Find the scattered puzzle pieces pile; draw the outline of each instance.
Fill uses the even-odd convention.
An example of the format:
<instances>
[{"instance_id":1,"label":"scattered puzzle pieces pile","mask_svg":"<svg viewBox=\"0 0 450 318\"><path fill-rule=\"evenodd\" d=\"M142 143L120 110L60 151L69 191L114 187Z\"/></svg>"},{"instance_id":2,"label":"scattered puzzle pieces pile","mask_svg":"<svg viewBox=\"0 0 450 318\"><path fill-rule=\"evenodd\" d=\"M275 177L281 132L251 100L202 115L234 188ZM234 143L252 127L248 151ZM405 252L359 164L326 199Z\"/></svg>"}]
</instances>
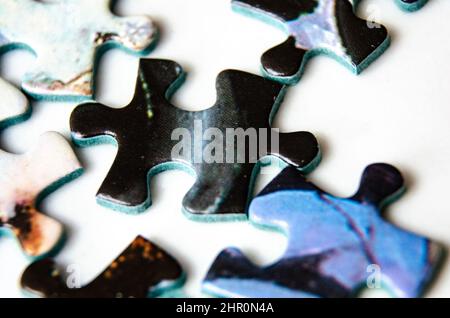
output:
<instances>
[{"instance_id":1,"label":"scattered puzzle pieces pile","mask_svg":"<svg viewBox=\"0 0 450 318\"><path fill-rule=\"evenodd\" d=\"M183 110L171 104L170 99L182 83L185 75L180 65L170 60L144 59L140 61L134 97L129 105L116 109L94 102L81 104L71 113L70 126L73 142L82 147L109 142L118 145L118 154L97 195L98 202L106 207L129 213L141 213L151 205L149 185L153 176L167 169L181 169L196 175L196 182L182 200L182 209L187 217L202 221L247 220L255 226L282 232L288 237L288 248L278 262L265 267L256 266L237 249L229 248L220 253L204 279L203 288L206 293L221 297L353 297L368 283L381 283L397 297L416 297L421 295L436 272L444 250L440 244L392 225L382 218L382 208L402 194L405 185L399 170L387 164L372 164L364 171L358 191L350 198L336 198L306 180L305 175L317 166L322 155L316 137L308 132L280 133L270 125L289 86L300 80L308 60L319 53L331 56L358 75L388 47L390 38L387 29L381 25L375 27L355 14L359 0L231 0L234 10L273 23L288 34L287 40L263 54L261 60L264 77L237 70L223 70L216 79L217 100L211 108L196 112ZM74 298L99 297L103 298L156 297L166 294L185 295L179 291L185 280L182 266L161 248L139 235L97 278L86 285L69 286L55 259L47 258L56 252L64 236L64 225L37 210L38 203L50 193L81 174L82 168L69 143L59 133L47 132L41 136L37 146L29 152L19 155L0 150L0 234L10 234L18 240L23 252L33 260L20 278L22 289L31 296ZM9 0L0 2L0 52L26 47L36 55L36 65L22 79L22 90L33 99L55 100L92 99L95 95L95 73L97 60L105 50L113 46L145 56L158 38L157 28L148 17L118 17L111 14L111 0ZM26 96L0 78L0 130L28 118L31 112ZM268 157L275 158L285 169L252 201L253 182L261 166L269 163ZM405 11L416 11L426 4L426 0L395 0ZM244 144L237 142L239 133L244 133Z\"/></svg>"}]
</instances>

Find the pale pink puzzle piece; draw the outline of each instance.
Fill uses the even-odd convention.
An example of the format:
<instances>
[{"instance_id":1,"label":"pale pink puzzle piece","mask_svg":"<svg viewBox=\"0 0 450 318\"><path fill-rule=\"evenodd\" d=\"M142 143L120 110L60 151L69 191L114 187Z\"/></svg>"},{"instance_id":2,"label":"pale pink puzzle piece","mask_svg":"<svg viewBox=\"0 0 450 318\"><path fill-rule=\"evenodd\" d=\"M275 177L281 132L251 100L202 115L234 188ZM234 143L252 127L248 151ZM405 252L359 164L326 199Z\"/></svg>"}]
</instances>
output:
<instances>
[{"instance_id":1,"label":"pale pink puzzle piece","mask_svg":"<svg viewBox=\"0 0 450 318\"><path fill-rule=\"evenodd\" d=\"M63 232L63 226L57 221L38 212L36 206L43 197L56 189L60 186L81 174L82 168L69 143L62 136L55 132L47 132L41 136L37 145L30 152L19 155L13 154L0 150L0 231L8 230L18 239L25 254L32 257L39 257L48 254L59 242Z\"/></svg>"}]
</instances>

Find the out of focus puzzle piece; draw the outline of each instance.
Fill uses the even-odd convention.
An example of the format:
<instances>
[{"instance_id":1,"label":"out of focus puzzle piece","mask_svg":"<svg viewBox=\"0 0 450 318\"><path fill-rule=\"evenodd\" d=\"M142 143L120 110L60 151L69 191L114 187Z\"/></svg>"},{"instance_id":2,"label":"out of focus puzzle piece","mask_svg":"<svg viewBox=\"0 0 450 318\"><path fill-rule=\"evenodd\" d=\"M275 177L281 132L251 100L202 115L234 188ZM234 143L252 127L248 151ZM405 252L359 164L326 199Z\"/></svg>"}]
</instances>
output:
<instances>
[{"instance_id":1,"label":"out of focus puzzle piece","mask_svg":"<svg viewBox=\"0 0 450 318\"><path fill-rule=\"evenodd\" d=\"M33 150L25 154L19 155L8 153L0 150L0 235L6 233L14 235L18 240L25 254L33 258L45 256L55 248L61 240L63 232L63 226L57 221L40 213L36 207L43 198L67 182L80 175L82 168L68 142L59 134L50 131L41 136L37 145Z\"/></svg>"},{"instance_id":2,"label":"out of focus puzzle piece","mask_svg":"<svg viewBox=\"0 0 450 318\"><path fill-rule=\"evenodd\" d=\"M411 12L416 11L422 8L428 1L429 0L395 0L396 4L403 10ZM348 0L353 2L355 6L356 6L363 0Z\"/></svg>"},{"instance_id":3,"label":"out of focus puzzle piece","mask_svg":"<svg viewBox=\"0 0 450 318\"><path fill-rule=\"evenodd\" d=\"M87 285L79 288L69 287L66 281L61 276L60 270L56 267L54 260L47 258L32 263L24 272L21 279L22 288L26 293L40 297L57 298L135 298L156 297L181 286L184 282L184 275L181 267L175 259L159 247L139 235L100 275Z\"/></svg>"},{"instance_id":4,"label":"out of focus puzzle piece","mask_svg":"<svg viewBox=\"0 0 450 318\"><path fill-rule=\"evenodd\" d=\"M287 84L294 84L300 80L306 64L309 59L318 54L325 54L332 57L356 74L360 73L384 51L390 43L388 33L384 26L366 21L357 17L354 12L355 5L347 0L280 0L276 1L270 0L232 0L233 9L238 12L261 19L279 27L289 35L286 41L263 54L261 60L263 71L269 77Z\"/></svg>"},{"instance_id":5,"label":"out of focus puzzle piece","mask_svg":"<svg viewBox=\"0 0 450 318\"><path fill-rule=\"evenodd\" d=\"M132 53L146 54L155 41L157 34L156 28L150 19L146 17L117 17L110 12L111 0L9 0L0 2L0 52L17 48L26 48L32 51L37 57L35 67L26 74L22 82L23 89L30 95L38 99L80 99L93 97L95 60L101 55L102 51L110 47L119 47Z\"/></svg>"},{"instance_id":6,"label":"out of focus puzzle piece","mask_svg":"<svg viewBox=\"0 0 450 318\"><path fill-rule=\"evenodd\" d=\"M320 158L319 146L314 136L308 132L280 133L270 128L270 121L283 97L284 87L276 82L248 73L232 70L226 70L219 74L216 82L217 100L214 106L203 111L193 112L180 109L169 102L170 96L182 83L184 73L179 65L172 61L147 59L141 60L134 98L129 105L121 109L115 109L96 103L82 104L75 109L71 117L72 136L76 144L83 146L112 141L119 147L116 159L97 195L99 203L120 211L135 213L144 211L151 203L148 184L152 176L164 170L178 168L194 172L198 180L183 199L183 211L190 217L205 221L229 219L246 218L247 201L250 196L253 177L259 167L258 160L270 155L305 171L313 168ZM247 142L240 148L233 135L227 141L227 148L224 147L228 129L251 129L259 141ZM213 138L222 138L208 162L207 150ZM251 152L250 145L258 148Z\"/></svg>"},{"instance_id":7,"label":"out of focus puzzle piece","mask_svg":"<svg viewBox=\"0 0 450 318\"><path fill-rule=\"evenodd\" d=\"M407 11L414 11L418 10L424 6L428 1L429 0L397 0L398 5L403 9Z\"/></svg>"},{"instance_id":8,"label":"out of focus puzzle piece","mask_svg":"<svg viewBox=\"0 0 450 318\"><path fill-rule=\"evenodd\" d=\"M223 251L214 262L204 282L204 290L211 294L227 297L348 297L354 295L369 282L371 287L385 287L397 297L416 297L420 295L436 270L442 251L441 246L425 238L403 230L383 220L381 216L381 208L396 199L404 190L404 181L399 171L388 164L375 164L366 168L361 181L360 188L354 196L348 199L338 198L326 193L307 181L301 173L291 168L285 168L252 202L249 209L250 222L260 227L271 228L282 232L288 236L288 246L286 252L278 262L266 267L259 267L251 263L239 250L231 248Z\"/></svg>"},{"instance_id":9,"label":"out of focus puzzle piece","mask_svg":"<svg viewBox=\"0 0 450 318\"><path fill-rule=\"evenodd\" d=\"M24 120L28 118L31 112L31 108L29 107L28 102L25 96L17 89L5 81L0 78L0 130Z\"/></svg>"}]
</instances>

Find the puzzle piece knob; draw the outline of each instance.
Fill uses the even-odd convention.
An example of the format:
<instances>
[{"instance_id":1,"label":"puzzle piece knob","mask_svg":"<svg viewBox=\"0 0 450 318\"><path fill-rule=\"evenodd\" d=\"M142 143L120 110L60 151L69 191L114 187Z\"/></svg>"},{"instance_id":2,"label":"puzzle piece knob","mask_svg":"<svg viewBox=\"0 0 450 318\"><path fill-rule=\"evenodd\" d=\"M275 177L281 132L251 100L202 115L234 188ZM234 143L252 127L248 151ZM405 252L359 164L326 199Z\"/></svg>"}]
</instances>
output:
<instances>
[{"instance_id":1,"label":"puzzle piece knob","mask_svg":"<svg viewBox=\"0 0 450 318\"><path fill-rule=\"evenodd\" d=\"M404 187L404 180L400 172L394 167L387 164L377 163L369 166L365 169L361 179L359 190L354 197L355 200L374 204L378 206L387 204L400 194Z\"/></svg>"}]
</instances>

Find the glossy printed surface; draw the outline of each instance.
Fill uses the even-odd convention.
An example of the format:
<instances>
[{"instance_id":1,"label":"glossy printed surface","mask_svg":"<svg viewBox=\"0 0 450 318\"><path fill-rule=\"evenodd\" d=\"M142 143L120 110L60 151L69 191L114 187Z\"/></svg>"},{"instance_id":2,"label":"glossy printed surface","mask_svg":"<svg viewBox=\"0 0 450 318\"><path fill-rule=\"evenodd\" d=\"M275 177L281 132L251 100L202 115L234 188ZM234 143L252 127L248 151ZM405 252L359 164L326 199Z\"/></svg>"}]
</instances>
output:
<instances>
[{"instance_id":1,"label":"glossy printed surface","mask_svg":"<svg viewBox=\"0 0 450 318\"><path fill-rule=\"evenodd\" d=\"M220 254L212 266L204 282L204 288L208 293L225 297L348 297L356 294L360 288L369 287L379 288L385 287L397 297L416 297L420 295L435 271L442 252L441 247L425 238L403 230L384 221L381 217L380 207L399 196L403 188L403 180L400 174L394 167L384 164L375 164L366 168L357 194L349 199L336 198L324 192L309 182L295 169L287 168L283 171L252 201L249 211L249 219L257 226L275 229L286 234L288 238L288 246L286 252L278 262L263 268L256 267L238 249L227 249Z\"/></svg>"},{"instance_id":2,"label":"glossy printed surface","mask_svg":"<svg viewBox=\"0 0 450 318\"><path fill-rule=\"evenodd\" d=\"M48 258L32 263L24 272L21 279L21 283L23 290L36 296L51 298L141 298L157 296L169 289L176 288L184 282L183 270L176 260L156 245L142 237L138 236L99 276L86 286L78 286L76 281L72 282L75 286L68 286L68 281L64 281L53 260Z\"/></svg>"},{"instance_id":3,"label":"glossy printed surface","mask_svg":"<svg viewBox=\"0 0 450 318\"><path fill-rule=\"evenodd\" d=\"M148 17L116 17L110 11L110 0L55 0L49 1L27 0L9 0L0 2L0 50L6 50L23 47L27 47L35 53L37 58L35 67L26 74L22 82L23 89L34 97L48 99L74 99L88 98L93 95L93 78L96 54L99 48L109 46L120 47L128 51L137 53L146 51L155 40L157 32L155 27Z\"/></svg>"},{"instance_id":4,"label":"glossy printed surface","mask_svg":"<svg viewBox=\"0 0 450 318\"><path fill-rule=\"evenodd\" d=\"M18 240L25 254L31 257L40 257L50 252L60 241L63 231L63 226L57 221L40 213L36 208L36 204L45 196L81 173L81 166L67 141L57 133L50 132L41 136L38 144L31 152L21 155L15 155L0 150L0 235L6 232L14 235Z\"/></svg>"},{"instance_id":5,"label":"glossy printed surface","mask_svg":"<svg viewBox=\"0 0 450 318\"><path fill-rule=\"evenodd\" d=\"M176 87L180 86L183 75L181 67L174 62L163 60L141 60L134 100L123 109L115 109L99 104L83 104L76 108L71 117L71 130L75 142L82 146L114 140L118 143L119 151L113 166L97 194L101 204L126 212L141 212L150 205L150 197L147 180L160 171L175 168L179 168L195 172L198 180L183 199L183 208L189 217L203 217L207 220L214 217L245 218L246 206L252 183L252 176L257 160L267 155L272 155L300 169L308 169L315 165L320 154L317 142L312 134L305 132L298 132L286 134L270 130L270 118L282 99L283 87L275 82L245 72L229 70L220 73L216 81L217 99L215 106L203 111L193 112L182 110L172 105L167 99ZM209 163L202 157L207 146L211 141L203 136L208 129L214 129L225 136L228 128L254 129L258 133L262 128L267 134L267 148L262 147L251 156L248 142L239 154L238 144L233 142L230 147L224 148L224 140L217 149L217 154L222 151L224 155L215 162ZM184 157L173 157L173 151L180 142L184 142ZM271 150L271 139L276 133L280 144L278 149ZM245 160L240 161L236 158L245 152ZM231 161L221 162L231 154Z\"/></svg>"},{"instance_id":6,"label":"glossy printed surface","mask_svg":"<svg viewBox=\"0 0 450 318\"><path fill-rule=\"evenodd\" d=\"M286 32L289 36L285 42L269 50L262 56L261 60L264 71L269 77L274 78L284 83L293 84L299 80L304 70L307 60L318 54L325 54L334 58L356 74L360 73L386 49L389 44L389 39L387 31L383 26L360 19L355 15L352 3L346 0L307 0L303 1L289 0L274 1L270 0L232 0L234 10L247 15L253 16L278 26Z\"/></svg>"}]
</instances>

